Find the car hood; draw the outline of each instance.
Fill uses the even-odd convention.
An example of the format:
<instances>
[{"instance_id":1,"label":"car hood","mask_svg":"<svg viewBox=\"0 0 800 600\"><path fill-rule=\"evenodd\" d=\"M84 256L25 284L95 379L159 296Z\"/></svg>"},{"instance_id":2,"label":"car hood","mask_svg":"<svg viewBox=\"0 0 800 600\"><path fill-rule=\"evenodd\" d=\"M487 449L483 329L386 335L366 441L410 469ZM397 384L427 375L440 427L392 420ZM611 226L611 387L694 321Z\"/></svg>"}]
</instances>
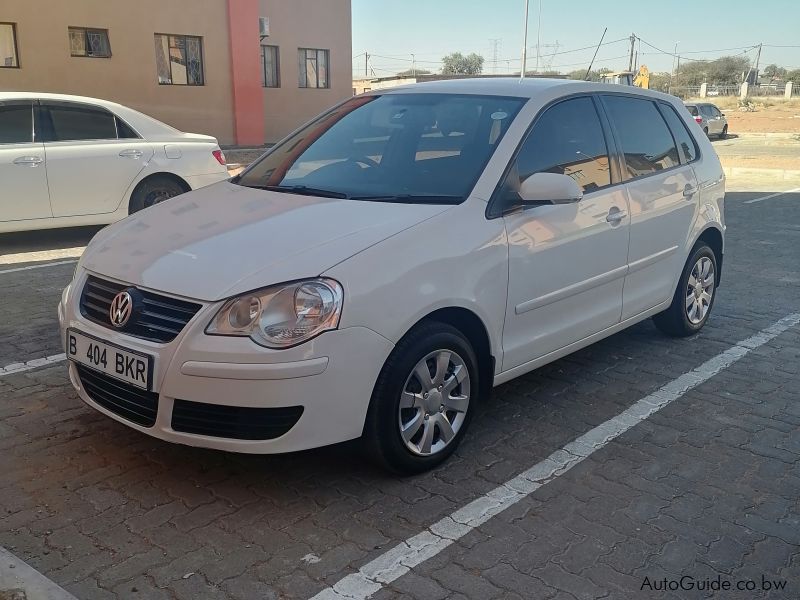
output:
<instances>
[{"instance_id":1,"label":"car hood","mask_svg":"<svg viewBox=\"0 0 800 600\"><path fill-rule=\"evenodd\" d=\"M368 247L453 207L440 205L420 205L332 199L266 191L239 186L226 181L179 196L144 210L102 230L96 235L83 254L81 266L95 273L136 285L199 300L214 301L268 285L317 275Z\"/></svg>"}]
</instances>

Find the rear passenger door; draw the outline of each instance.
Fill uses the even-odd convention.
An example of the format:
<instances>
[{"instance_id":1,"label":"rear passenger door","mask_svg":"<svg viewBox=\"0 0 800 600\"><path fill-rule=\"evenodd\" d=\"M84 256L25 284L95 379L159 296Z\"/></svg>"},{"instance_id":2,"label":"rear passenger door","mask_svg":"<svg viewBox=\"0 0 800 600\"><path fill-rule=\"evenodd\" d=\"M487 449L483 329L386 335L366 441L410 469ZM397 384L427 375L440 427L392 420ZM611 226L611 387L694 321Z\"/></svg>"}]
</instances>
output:
<instances>
[{"instance_id":1,"label":"rear passenger door","mask_svg":"<svg viewBox=\"0 0 800 600\"><path fill-rule=\"evenodd\" d=\"M117 209L131 184L153 155L152 145L137 137L123 137L137 135L108 110L102 107L77 102L41 101L41 108L46 138L44 143L47 162L47 171L52 209L55 217L110 213Z\"/></svg>"},{"instance_id":2,"label":"rear passenger door","mask_svg":"<svg viewBox=\"0 0 800 600\"><path fill-rule=\"evenodd\" d=\"M603 103L610 120L621 156L622 171L629 202L631 222L628 263L629 267L624 286L622 320L632 317L669 300L673 295L675 282L685 262L684 250L697 210L697 182L690 162L696 157L696 146L672 107L647 98L621 95L603 95ZM667 122L673 123L674 135Z\"/></svg>"}]
</instances>

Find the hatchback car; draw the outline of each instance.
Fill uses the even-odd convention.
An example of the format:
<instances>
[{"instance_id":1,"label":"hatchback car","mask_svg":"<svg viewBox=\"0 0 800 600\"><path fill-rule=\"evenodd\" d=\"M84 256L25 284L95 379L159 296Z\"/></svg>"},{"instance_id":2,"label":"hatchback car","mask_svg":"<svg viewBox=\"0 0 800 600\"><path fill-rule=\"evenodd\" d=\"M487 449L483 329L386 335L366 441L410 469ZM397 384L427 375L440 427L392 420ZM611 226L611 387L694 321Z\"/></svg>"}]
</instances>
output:
<instances>
[{"instance_id":1,"label":"hatchback car","mask_svg":"<svg viewBox=\"0 0 800 600\"><path fill-rule=\"evenodd\" d=\"M0 233L14 231L88 225L108 224L159 201L228 178L224 156L215 138L205 135L184 133L141 113L121 105L93 98L53 94L0 92L0 180L3 184L3 194L0 198Z\"/></svg>"},{"instance_id":2,"label":"hatchback car","mask_svg":"<svg viewBox=\"0 0 800 600\"><path fill-rule=\"evenodd\" d=\"M694 119L700 126L704 133L709 137L713 135L721 139L726 139L728 131L728 124L724 114L714 104L708 103L692 103L685 106Z\"/></svg>"},{"instance_id":3,"label":"hatchback car","mask_svg":"<svg viewBox=\"0 0 800 600\"><path fill-rule=\"evenodd\" d=\"M440 463L455 449L491 388L650 317L668 334L687 337L704 327L712 307L723 261L723 171L710 143L676 98L658 92L563 80L476 79L419 84L350 98L289 136L236 178L153 206L101 231L87 248L58 308L73 384L86 404L136 429L171 442L248 453L295 451L362 437L371 456L396 471L417 472Z\"/></svg>"}]
</instances>

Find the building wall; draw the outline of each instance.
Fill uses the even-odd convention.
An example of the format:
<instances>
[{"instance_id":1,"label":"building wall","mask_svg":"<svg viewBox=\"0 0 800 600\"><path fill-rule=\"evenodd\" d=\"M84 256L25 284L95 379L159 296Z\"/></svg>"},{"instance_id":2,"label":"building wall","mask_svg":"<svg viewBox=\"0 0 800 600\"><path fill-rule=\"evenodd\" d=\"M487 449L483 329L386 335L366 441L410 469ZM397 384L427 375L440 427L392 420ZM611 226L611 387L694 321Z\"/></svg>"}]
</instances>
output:
<instances>
[{"instance_id":1,"label":"building wall","mask_svg":"<svg viewBox=\"0 0 800 600\"><path fill-rule=\"evenodd\" d=\"M39 91L86 95L116 101L147 113L182 130L214 135L224 144L234 143L234 118L227 8L225 0L139 0L128 2L101 0L60 1L2 0L0 4L0 21L16 22L20 69L0 69L0 90ZM159 85L157 81L154 33L197 35L203 38L205 86ZM70 57L68 26L91 27L108 29L112 56L108 58Z\"/></svg>"},{"instance_id":2,"label":"building wall","mask_svg":"<svg viewBox=\"0 0 800 600\"><path fill-rule=\"evenodd\" d=\"M265 118L264 135L265 142L275 142L317 114L352 95L352 59L351 0L260 0L260 16L269 18L270 34L262 43L279 46L280 88L263 88L263 97ZM298 48L328 49L330 53L330 89L298 88Z\"/></svg>"}]
</instances>

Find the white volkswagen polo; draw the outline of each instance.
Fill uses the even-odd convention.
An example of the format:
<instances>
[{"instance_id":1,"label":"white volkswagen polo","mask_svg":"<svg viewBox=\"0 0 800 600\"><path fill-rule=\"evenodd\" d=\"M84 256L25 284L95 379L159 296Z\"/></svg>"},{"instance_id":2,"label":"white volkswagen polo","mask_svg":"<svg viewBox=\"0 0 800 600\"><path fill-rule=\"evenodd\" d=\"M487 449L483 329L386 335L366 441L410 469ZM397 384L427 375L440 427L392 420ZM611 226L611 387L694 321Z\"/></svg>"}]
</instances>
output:
<instances>
[{"instance_id":1,"label":"white volkswagen polo","mask_svg":"<svg viewBox=\"0 0 800 600\"><path fill-rule=\"evenodd\" d=\"M431 468L454 451L477 409L493 387L651 316L666 333L685 337L699 331L709 318L722 267L724 176L714 149L677 98L634 88L558 80L474 79L421 84L350 98L289 136L236 178L153 206L101 231L89 245L58 307L72 382L86 404L138 430L171 442L248 453L284 453L362 437L370 455L394 470L412 472Z\"/></svg>"},{"instance_id":2,"label":"white volkswagen polo","mask_svg":"<svg viewBox=\"0 0 800 600\"><path fill-rule=\"evenodd\" d=\"M99 99L68 95L18 92L0 92L0 232L19 231L60 227L108 224L162 200L228 178L225 158L215 138L205 135L185 133L125 106Z\"/></svg>"}]
</instances>

